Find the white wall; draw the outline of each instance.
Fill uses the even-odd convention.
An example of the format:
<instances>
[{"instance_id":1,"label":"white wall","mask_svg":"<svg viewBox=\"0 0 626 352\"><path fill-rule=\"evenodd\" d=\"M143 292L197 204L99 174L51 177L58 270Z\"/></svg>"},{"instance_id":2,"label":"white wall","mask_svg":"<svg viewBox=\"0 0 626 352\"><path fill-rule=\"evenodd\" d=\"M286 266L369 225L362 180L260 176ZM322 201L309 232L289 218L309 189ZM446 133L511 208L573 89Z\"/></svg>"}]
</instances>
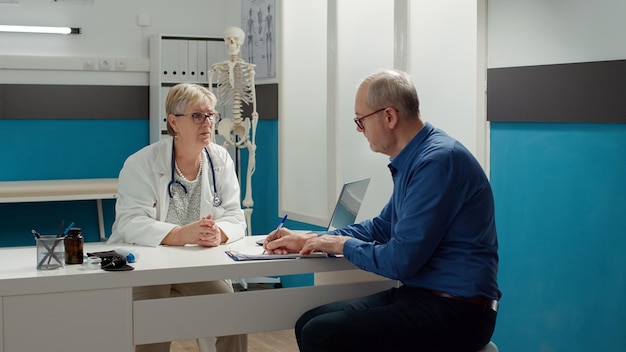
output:
<instances>
[{"instance_id":1,"label":"white wall","mask_svg":"<svg viewBox=\"0 0 626 352\"><path fill-rule=\"evenodd\" d=\"M576 0L527 0L523 1L509 0L489 1L488 39L489 43L488 67L492 68L597 61L624 59L626 54L626 29L624 18L626 11L626 0L600 0L596 1Z\"/></svg>"},{"instance_id":2,"label":"white wall","mask_svg":"<svg viewBox=\"0 0 626 352\"><path fill-rule=\"evenodd\" d=\"M387 165L389 161L388 156L372 152L366 139L362 133L356 131L356 126L353 120L355 115L354 102L357 88L362 78L383 68L392 68L394 63L394 0L355 0L345 1L337 1L336 29L337 45L336 55L332 60L336 66L336 79L329 79L329 86L335 88L333 92L337 98L334 113L328 115L334 126L336 144L334 152L337 156L334 164L329 165L330 174L334 171L334 188L330 190L328 211L332 210L343 183L371 176L370 184L357 220L373 217L378 214L391 195L392 182Z\"/></svg>"},{"instance_id":3,"label":"white wall","mask_svg":"<svg viewBox=\"0 0 626 352\"><path fill-rule=\"evenodd\" d=\"M432 123L463 143L479 160L483 167L487 167L488 156L486 140L485 85L486 77L486 32L479 26L487 20L483 1L441 0L439 1L410 1L409 60L409 67L420 98L422 118Z\"/></svg>"},{"instance_id":4,"label":"white wall","mask_svg":"<svg viewBox=\"0 0 626 352\"><path fill-rule=\"evenodd\" d=\"M461 0L312 0L305 2L284 2L282 9L283 26L280 32L283 36L281 56L280 143L280 213L288 213L292 219L324 226L327 222L342 183L366 177L373 178L357 221L377 215L391 195L392 183L387 166L388 156L373 153L364 137L354 127L354 96L360 79L380 69L406 64L406 70L412 75L420 96L424 118L447 131L462 142L486 165L486 129L484 109L485 34L480 21L484 21L484 0L476 2ZM396 47L405 36L408 48ZM408 15L394 9L408 9Z\"/></svg>"},{"instance_id":5,"label":"white wall","mask_svg":"<svg viewBox=\"0 0 626 352\"><path fill-rule=\"evenodd\" d=\"M279 10L278 49L281 65L277 68L280 78L279 93L279 206L281 215L287 208L292 219L315 223L319 219L326 215L326 197L324 193L327 188L327 173L326 158L329 153L327 133L327 85L326 81L327 61L327 15L326 0L284 1ZM297 206L302 203L308 204L304 208Z\"/></svg>"},{"instance_id":6,"label":"white wall","mask_svg":"<svg viewBox=\"0 0 626 352\"><path fill-rule=\"evenodd\" d=\"M81 35L55 35L0 33L0 83L109 84L148 84L148 38L155 33L222 37L224 28L231 25L240 26L240 2L234 3L224 0L185 0L184 7L181 2L162 0L97 0L90 4L55 3L50 0L19 0L18 4L0 4L0 24L81 27ZM82 70L82 59L125 58L130 62L129 70L122 72L113 70L106 72L100 71ZM139 26L138 15L149 16L149 26Z\"/></svg>"}]
</instances>

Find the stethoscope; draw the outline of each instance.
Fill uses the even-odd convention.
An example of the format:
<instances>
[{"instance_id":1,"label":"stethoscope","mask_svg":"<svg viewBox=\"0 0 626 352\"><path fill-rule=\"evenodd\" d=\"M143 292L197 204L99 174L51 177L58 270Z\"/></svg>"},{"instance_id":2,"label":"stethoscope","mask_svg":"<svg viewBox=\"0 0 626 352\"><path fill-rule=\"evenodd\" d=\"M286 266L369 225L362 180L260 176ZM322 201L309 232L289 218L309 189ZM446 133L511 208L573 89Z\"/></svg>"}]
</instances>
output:
<instances>
[{"instance_id":1,"label":"stethoscope","mask_svg":"<svg viewBox=\"0 0 626 352\"><path fill-rule=\"evenodd\" d=\"M188 193L187 188L179 181L175 177L175 154L174 145L172 142L171 165L171 180L168 184L168 193L170 198L172 198L172 187L175 185L179 185L183 190L186 195ZM205 146L204 150L207 156L211 168L213 188L213 201L212 199L213 206L217 207L222 204L222 199L217 190L216 184L216 180L213 162L209 152Z\"/></svg>"}]
</instances>

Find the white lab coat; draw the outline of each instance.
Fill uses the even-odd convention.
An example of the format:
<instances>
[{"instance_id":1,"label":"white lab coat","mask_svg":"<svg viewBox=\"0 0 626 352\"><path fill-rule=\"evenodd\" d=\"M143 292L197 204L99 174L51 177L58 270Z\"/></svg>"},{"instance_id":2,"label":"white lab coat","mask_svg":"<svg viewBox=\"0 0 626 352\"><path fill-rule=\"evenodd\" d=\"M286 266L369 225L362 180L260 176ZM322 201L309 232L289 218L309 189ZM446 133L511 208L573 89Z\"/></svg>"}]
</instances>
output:
<instances>
[{"instance_id":1,"label":"white lab coat","mask_svg":"<svg viewBox=\"0 0 626 352\"><path fill-rule=\"evenodd\" d=\"M108 244L129 243L157 247L166 235L177 225L165 222L169 204L168 185L171 179L171 155L173 138L167 137L158 142L145 147L127 158L119 175L118 188L119 197L116 202L116 215ZM216 223L227 234L229 243L242 238L246 230L246 222L240 203L240 189L233 162L226 149L212 142L208 147L213 163L218 193L222 199L222 204L218 207L212 206L213 186L211 166L204 152L202 153L204 160L202 164L201 217L211 214Z\"/></svg>"}]
</instances>

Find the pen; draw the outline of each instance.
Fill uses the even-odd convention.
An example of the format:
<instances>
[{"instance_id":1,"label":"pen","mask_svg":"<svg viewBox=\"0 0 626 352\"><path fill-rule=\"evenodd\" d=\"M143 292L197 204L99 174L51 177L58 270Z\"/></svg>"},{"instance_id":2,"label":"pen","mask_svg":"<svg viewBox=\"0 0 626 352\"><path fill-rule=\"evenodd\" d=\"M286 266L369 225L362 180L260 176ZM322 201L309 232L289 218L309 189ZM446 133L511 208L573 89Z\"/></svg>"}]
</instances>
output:
<instances>
[{"instance_id":1,"label":"pen","mask_svg":"<svg viewBox=\"0 0 626 352\"><path fill-rule=\"evenodd\" d=\"M34 229L31 230L31 231L36 238L40 238L42 236Z\"/></svg>"},{"instance_id":2,"label":"pen","mask_svg":"<svg viewBox=\"0 0 626 352\"><path fill-rule=\"evenodd\" d=\"M67 235L67 234L72 227L74 227L75 223L73 222L72 221L68 227L67 227L63 233L63 235Z\"/></svg>"},{"instance_id":3,"label":"pen","mask_svg":"<svg viewBox=\"0 0 626 352\"><path fill-rule=\"evenodd\" d=\"M287 213L282 219L278 225L276 229L277 230L278 230L283 227L284 224L288 216Z\"/></svg>"},{"instance_id":4,"label":"pen","mask_svg":"<svg viewBox=\"0 0 626 352\"><path fill-rule=\"evenodd\" d=\"M275 231L277 231L282 228L288 216L286 213L285 215L279 223ZM262 254L266 254L266 251L265 248ZM270 241L274 239L273 236Z\"/></svg>"}]
</instances>

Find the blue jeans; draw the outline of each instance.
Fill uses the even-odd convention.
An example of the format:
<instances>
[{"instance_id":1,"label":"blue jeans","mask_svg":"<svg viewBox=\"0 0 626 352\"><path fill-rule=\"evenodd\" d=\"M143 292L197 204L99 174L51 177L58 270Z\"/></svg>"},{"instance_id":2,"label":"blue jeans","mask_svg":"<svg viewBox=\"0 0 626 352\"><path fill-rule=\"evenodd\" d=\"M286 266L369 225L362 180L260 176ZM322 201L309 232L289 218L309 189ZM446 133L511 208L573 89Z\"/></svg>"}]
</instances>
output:
<instances>
[{"instance_id":1,"label":"blue jeans","mask_svg":"<svg viewBox=\"0 0 626 352\"><path fill-rule=\"evenodd\" d=\"M296 323L295 332L299 349L303 352L362 351L461 352L476 352L489 342L495 328L496 312L480 305L437 296L427 290L402 286L364 297L332 303L315 308L302 315Z\"/></svg>"}]
</instances>

